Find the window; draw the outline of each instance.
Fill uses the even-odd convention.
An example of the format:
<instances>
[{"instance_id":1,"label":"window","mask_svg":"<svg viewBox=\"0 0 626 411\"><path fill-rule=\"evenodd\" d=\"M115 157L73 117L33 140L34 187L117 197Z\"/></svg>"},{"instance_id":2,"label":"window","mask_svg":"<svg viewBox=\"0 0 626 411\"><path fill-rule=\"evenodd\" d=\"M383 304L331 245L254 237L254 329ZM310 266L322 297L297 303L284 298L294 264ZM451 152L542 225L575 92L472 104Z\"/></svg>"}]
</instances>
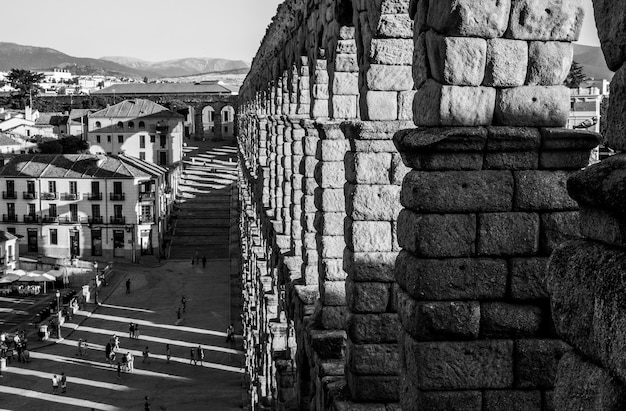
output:
<instances>
[{"instance_id":1,"label":"window","mask_svg":"<svg viewBox=\"0 0 626 411\"><path fill-rule=\"evenodd\" d=\"M100 205L98 204L92 204L92 216L93 218L97 218L101 216L100 211Z\"/></svg>"},{"instance_id":2,"label":"window","mask_svg":"<svg viewBox=\"0 0 626 411\"><path fill-rule=\"evenodd\" d=\"M70 218L72 222L77 222L78 220L78 205L74 203L69 205L70 213Z\"/></svg>"},{"instance_id":3,"label":"window","mask_svg":"<svg viewBox=\"0 0 626 411\"><path fill-rule=\"evenodd\" d=\"M100 121L96 121L95 123L95 127L97 128L101 128L101 123Z\"/></svg>"},{"instance_id":4,"label":"window","mask_svg":"<svg viewBox=\"0 0 626 411\"><path fill-rule=\"evenodd\" d=\"M48 184L48 191L51 193L55 193L56 191L56 181L49 181Z\"/></svg>"},{"instance_id":5,"label":"window","mask_svg":"<svg viewBox=\"0 0 626 411\"><path fill-rule=\"evenodd\" d=\"M138 126L139 128L144 129L145 127L145 123L143 121L139 121Z\"/></svg>"},{"instance_id":6,"label":"window","mask_svg":"<svg viewBox=\"0 0 626 411\"><path fill-rule=\"evenodd\" d=\"M7 203L7 213L9 217L10 218L15 217L15 203Z\"/></svg>"},{"instance_id":7,"label":"window","mask_svg":"<svg viewBox=\"0 0 626 411\"><path fill-rule=\"evenodd\" d=\"M123 129L123 122L119 121L118 123L117 121L117 129Z\"/></svg>"},{"instance_id":8,"label":"window","mask_svg":"<svg viewBox=\"0 0 626 411\"><path fill-rule=\"evenodd\" d=\"M58 244L58 233L57 229L50 229L50 244L54 244L54 245Z\"/></svg>"},{"instance_id":9,"label":"window","mask_svg":"<svg viewBox=\"0 0 626 411\"><path fill-rule=\"evenodd\" d=\"M225 133L228 133L228 126L225 126Z\"/></svg>"},{"instance_id":10,"label":"window","mask_svg":"<svg viewBox=\"0 0 626 411\"><path fill-rule=\"evenodd\" d=\"M114 205L114 217L117 218L122 218L123 216L123 206L121 205Z\"/></svg>"},{"instance_id":11,"label":"window","mask_svg":"<svg viewBox=\"0 0 626 411\"><path fill-rule=\"evenodd\" d=\"M69 185L70 194L77 194L77 182L75 181L71 181L70 180Z\"/></svg>"},{"instance_id":12,"label":"window","mask_svg":"<svg viewBox=\"0 0 626 411\"><path fill-rule=\"evenodd\" d=\"M49 217L54 218L56 218L58 214L57 213L57 205L55 204L49 204Z\"/></svg>"},{"instance_id":13,"label":"window","mask_svg":"<svg viewBox=\"0 0 626 411\"><path fill-rule=\"evenodd\" d=\"M139 155L140 160L141 160L145 161L146 157L146 156L145 152L140 152Z\"/></svg>"},{"instance_id":14,"label":"window","mask_svg":"<svg viewBox=\"0 0 626 411\"><path fill-rule=\"evenodd\" d=\"M30 180L28 181L27 182L27 193L33 194L34 192L35 194L35 181Z\"/></svg>"},{"instance_id":15,"label":"window","mask_svg":"<svg viewBox=\"0 0 626 411\"><path fill-rule=\"evenodd\" d=\"M111 143L111 135L107 135L107 142L110 143Z\"/></svg>"},{"instance_id":16,"label":"window","mask_svg":"<svg viewBox=\"0 0 626 411\"><path fill-rule=\"evenodd\" d=\"M140 140L140 148L145 148L146 141L145 140L145 135L141 135L139 136Z\"/></svg>"},{"instance_id":17,"label":"window","mask_svg":"<svg viewBox=\"0 0 626 411\"><path fill-rule=\"evenodd\" d=\"M118 143L123 143L124 141L124 137L125 136L121 135L116 136L118 137Z\"/></svg>"},{"instance_id":18,"label":"window","mask_svg":"<svg viewBox=\"0 0 626 411\"><path fill-rule=\"evenodd\" d=\"M151 143L155 143L155 135L150 135L150 141Z\"/></svg>"},{"instance_id":19,"label":"window","mask_svg":"<svg viewBox=\"0 0 626 411\"><path fill-rule=\"evenodd\" d=\"M113 192L116 194L121 194L122 192L122 182L120 181L117 181L113 182Z\"/></svg>"},{"instance_id":20,"label":"window","mask_svg":"<svg viewBox=\"0 0 626 411\"><path fill-rule=\"evenodd\" d=\"M224 111L223 114L223 122L229 122L229 113L228 111Z\"/></svg>"},{"instance_id":21,"label":"window","mask_svg":"<svg viewBox=\"0 0 626 411\"><path fill-rule=\"evenodd\" d=\"M97 143L101 143L101 136L99 135L96 136L96 141Z\"/></svg>"},{"instance_id":22,"label":"window","mask_svg":"<svg viewBox=\"0 0 626 411\"><path fill-rule=\"evenodd\" d=\"M129 121L128 123L128 127L129 129L133 129L134 127L134 123L133 121Z\"/></svg>"},{"instance_id":23,"label":"window","mask_svg":"<svg viewBox=\"0 0 626 411\"><path fill-rule=\"evenodd\" d=\"M28 204L28 215L31 216L35 216L36 214L35 204Z\"/></svg>"}]
</instances>

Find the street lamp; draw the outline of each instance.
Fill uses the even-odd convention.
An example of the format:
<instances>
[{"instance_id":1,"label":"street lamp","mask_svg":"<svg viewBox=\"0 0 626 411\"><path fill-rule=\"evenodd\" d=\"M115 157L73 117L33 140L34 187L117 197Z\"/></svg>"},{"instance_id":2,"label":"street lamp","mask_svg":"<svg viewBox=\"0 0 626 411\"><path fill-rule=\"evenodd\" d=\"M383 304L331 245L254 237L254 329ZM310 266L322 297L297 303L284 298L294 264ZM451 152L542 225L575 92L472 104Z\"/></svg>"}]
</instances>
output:
<instances>
[{"instance_id":1,"label":"street lamp","mask_svg":"<svg viewBox=\"0 0 626 411\"><path fill-rule=\"evenodd\" d=\"M57 289L55 294L57 299L57 337L60 341L61 337L61 319L60 300L61 292Z\"/></svg>"}]
</instances>

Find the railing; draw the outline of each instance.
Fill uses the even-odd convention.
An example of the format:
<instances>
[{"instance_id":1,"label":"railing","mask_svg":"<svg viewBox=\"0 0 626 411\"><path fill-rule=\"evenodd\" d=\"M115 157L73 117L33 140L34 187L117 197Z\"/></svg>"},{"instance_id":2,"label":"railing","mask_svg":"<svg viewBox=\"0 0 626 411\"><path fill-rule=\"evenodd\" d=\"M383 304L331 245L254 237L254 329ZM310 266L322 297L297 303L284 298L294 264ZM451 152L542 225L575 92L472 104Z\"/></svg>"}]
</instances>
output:
<instances>
[{"instance_id":1,"label":"railing","mask_svg":"<svg viewBox=\"0 0 626 411\"><path fill-rule=\"evenodd\" d=\"M93 201L98 201L102 200L102 193L88 193L86 196L88 200Z\"/></svg>"},{"instance_id":2,"label":"railing","mask_svg":"<svg viewBox=\"0 0 626 411\"><path fill-rule=\"evenodd\" d=\"M44 200L56 200L58 197L58 193L54 192L43 192L45 193L41 193L41 199Z\"/></svg>"},{"instance_id":3,"label":"railing","mask_svg":"<svg viewBox=\"0 0 626 411\"><path fill-rule=\"evenodd\" d=\"M23 222L26 223L37 223L40 221L40 217L36 215L24 215L23 218Z\"/></svg>"},{"instance_id":4,"label":"railing","mask_svg":"<svg viewBox=\"0 0 626 411\"><path fill-rule=\"evenodd\" d=\"M88 218L88 223L91 224L103 224L103 217L101 216L92 216Z\"/></svg>"},{"instance_id":5,"label":"railing","mask_svg":"<svg viewBox=\"0 0 626 411\"><path fill-rule=\"evenodd\" d=\"M110 200L113 201L124 201L125 199L125 194L123 193L110 193Z\"/></svg>"},{"instance_id":6,"label":"railing","mask_svg":"<svg viewBox=\"0 0 626 411\"><path fill-rule=\"evenodd\" d=\"M124 216L110 216L110 224L123 224L127 223L124 221L126 221Z\"/></svg>"},{"instance_id":7,"label":"railing","mask_svg":"<svg viewBox=\"0 0 626 411\"><path fill-rule=\"evenodd\" d=\"M2 195L3 199L17 199L17 192L15 191L3 191Z\"/></svg>"},{"instance_id":8,"label":"railing","mask_svg":"<svg viewBox=\"0 0 626 411\"><path fill-rule=\"evenodd\" d=\"M59 221L59 220L58 216L53 216L45 215L42 220L43 220L43 223L58 223Z\"/></svg>"},{"instance_id":9,"label":"railing","mask_svg":"<svg viewBox=\"0 0 626 411\"><path fill-rule=\"evenodd\" d=\"M27 191L23 192L23 199L35 199L37 198L37 194L36 192L32 192Z\"/></svg>"},{"instance_id":10,"label":"railing","mask_svg":"<svg viewBox=\"0 0 626 411\"><path fill-rule=\"evenodd\" d=\"M61 200L68 201L74 201L79 199L80 198L80 194L78 193L62 193L61 196Z\"/></svg>"},{"instance_id":11,"label":"railing","mask_svg":"<svg viewBox=\"0 0 626 411\"><path fill-rule=\"evenodd\" d=\"M72 215L68 216L64 216L58 217L58 219L59 223L64 224L77 224L84 223L86 222L86 218L77 216L73 216Z\"/></svg>"},{"instance_id":12,"label":"railing","mask_svg":"<svg viewBox=\"0 0 626 411\"><path fill-rule=\"evenodd\" d=\"M3 214L2 217L2 221L5 222L18 222L18 218L17 215L13 214Z\"/></svg>"},{"instance_id":13,"label":"railing","mask_svg":"<svg viewBox=\"0 0 626 411\"><path fill-rule=\"evenodd\" d=\"M156 197L156 193L154 192L140 192L139 195L140 202L142 200L154 200Z\"/></svg>"},{"instance_id":14,"label":"railing","mask_svg":"<svg viewBox=\"0 0 626 411\"><path fill-rule=\"evenodd\" d=\"M139 224L153 224L155 221L156 220L154 215L152 216L139 216L138 219Z\"/></svg>"}]
</instances>

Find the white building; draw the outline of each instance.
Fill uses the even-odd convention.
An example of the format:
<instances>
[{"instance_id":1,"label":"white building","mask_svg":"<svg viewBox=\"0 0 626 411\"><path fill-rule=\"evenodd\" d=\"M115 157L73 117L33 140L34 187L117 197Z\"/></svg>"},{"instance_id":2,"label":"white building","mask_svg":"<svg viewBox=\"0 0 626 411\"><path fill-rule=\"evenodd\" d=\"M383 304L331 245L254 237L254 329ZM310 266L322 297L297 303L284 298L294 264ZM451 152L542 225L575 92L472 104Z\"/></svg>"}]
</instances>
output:
<instances>
[{"instance_id":1,"label":"white building","mask_svg":"<svg viewBox=\"0 0 626 411\"><path fill-rule=\"evenodd\" d=\"M570 89L570 111L567 124L567 128L574 129L582 129L597 132L599 133L601 129L602 115L601 107L605 98L608 99L610 82L607 80L588 80L582 82L579 87ZM592 151L590 161L596 162L611 154L609 150L601 145Z\"/></svg>"},{"instance_id":2,"label":"white building","mask_svg":"<svg viewBox=\"0 0 626 411\"><path fill-rule=\"evenodd\" d=\"M8 271L14 271L18 266L17 262L19 261L19 251L17 243L18 239L16 236L8 232L0 230L0 276L4 274Z\"/></svg>"},{"instance_id":3,"label":"white building","mask_svg":"<svg viewBox=\"0 0 626 411\"><path fill-rule=\"evenodd\" d=\"M171 206L169 188L166 183L166 169L131 157L123 156L97 156L88 154L66 155L19 155L12 158L0 169L0 184L3 201L0 205L2 217L0 229L25 238L20 243L21 254L43 255L61 258L75 257L108 261L117 258L135 262L139 255L157 255L160 251L169 211Z\"/></svg>"}]
</instances>

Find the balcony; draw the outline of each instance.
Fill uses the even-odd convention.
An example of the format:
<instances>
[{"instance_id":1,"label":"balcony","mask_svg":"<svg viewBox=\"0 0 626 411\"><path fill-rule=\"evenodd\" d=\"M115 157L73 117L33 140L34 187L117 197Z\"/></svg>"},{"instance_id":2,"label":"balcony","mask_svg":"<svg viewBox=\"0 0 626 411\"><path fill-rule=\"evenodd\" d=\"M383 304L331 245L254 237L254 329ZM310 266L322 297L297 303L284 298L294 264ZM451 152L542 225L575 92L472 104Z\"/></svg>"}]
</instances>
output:
<instances>
[{"instance_id":1,"label":"balcony","mask_svg":"<svg viewBox=\"0 0 626 411\"><path fill-rule=\"evenodd\" d=\"M71 215L67 216L58 217L59 223L64 224L78 224L85 223L86 221L85 217L82 218L78 216L74 216Z\"/></svg>"},{"instance_id":2,"label":"balcony","mask_svg":"<svg viewBox=\"0 0 626 411\"><path fill-rule=\"evenodd\" d=\"M141 201L154 200L156 197L156 193L154 192L140 192L139 195L139 200Z\"/></svg>"},{"instance_id":3,"label":"balcony","mask_svg":"<svg viewBox=\"0 0 626 411\"><path fill-rule=\"evenodd\" d=\"M45 193L41 193L41 199L44 200L56 200L58 197L58 193L54 192L43 192Z\"/></svg>"},{"instance_id":4,"label":"balcony","mask_svg":"<svg viewBox=\"0 0 626 411\"><path fill-rule=\"evenodd\" d=\"M18 218L17 215L13 214L3 214L2 219L3 222L18 222Z\"/></svg>"},{"instance_id":5,"label":"balcony","mask_svg":"<svg viewBox=\"0 0 626 411\"><path fill-rule=\"evenodd\" d=\"M89 201L101 201L102 199L102 193L88 193L86 196Z\"/></svg>"},{"instance_id":6,"label":"balcony","mask_svg":"<svg viewBox=\"0 0 626 411\"><path fill-rule=\"evenodd\" d=\"M102 224L104 223L103 218L102 216L92 216L88 218L88 224Z\"/></svg>"},{"instance_id":7,"label":"balcony","mask_svg":"<svg viewBox=\"0 0 626 411\"><path fill-rule=\"evenodd\" d=\"M110 193L110 200L113 201L125 201L125 194L123 193Z\"/></svg>"},{"instance_id":8,"label":"balcony","mask_svg":"<svg viewBox=\"0 0 626 411\"><path fill-rule=\"evenodd\" d=\"M125 217L123 216L111 216L110 219L110 224L113 224L122 225L126 224Z\"/></svg>"},{"instance_id":9,"label":"balcony","mask_svg":"<svg viewBox=\"0 0 626 411\"><path fill-rule=\"evenodd\" d=\"M2 199L17 199L17 192L15 191L3 191L2 197L4 198Z\"/></svg>"},{"instance_id":10,"label":"balcony","mask_svg":"<svg viewBox=\"0 0 626 411\"><path fill-rule=\"evenodd\" d=\"M27 192L23 192L23 199L31 200L37 198L37 194L36 192L32 192L26 191Z\"/></svg>"},{"instance_id":11,"label":"balcony","mask_svg":"<svg viewBox=\"0 0 626 411\"><path fill-rule=\"evenodd\" d=\"M35 215L24 215L23 218L23 222L26 223L39 223L41 219L40 218L39 216Z\"/></svg>"},{"instance_id":12,"label":"balcony","mask_svg":"<svg viewBox=\"0 0 626 411\"><path fill-rule=\"evenodd\" d=\"M66 201L75 201L79 199L80 198L80 194L78 193L62 193L61 196L61 200Z\"/></svg>"},{"instance_id":13,"label":"balcony","mask_svg":"<svg viewBox=\"0 0 626 411\"><path fill-rule=\"evenodd\" d=\"M58 216L53 216L45 215L42 220L44 224L45 223L58 223L59 221L59 220Z\"/></svg>"},{"instance_id":14,"label":"balcony","mask_svg":"<svg viewBox=\"0 0 626 411\"><path fill-rule=\"evenodd\" d=\"M138 219L139 224L154 224L156 219L154 215L150 216L142 215L143 216L139 216Z\"/></svg>"}]
</instances>

